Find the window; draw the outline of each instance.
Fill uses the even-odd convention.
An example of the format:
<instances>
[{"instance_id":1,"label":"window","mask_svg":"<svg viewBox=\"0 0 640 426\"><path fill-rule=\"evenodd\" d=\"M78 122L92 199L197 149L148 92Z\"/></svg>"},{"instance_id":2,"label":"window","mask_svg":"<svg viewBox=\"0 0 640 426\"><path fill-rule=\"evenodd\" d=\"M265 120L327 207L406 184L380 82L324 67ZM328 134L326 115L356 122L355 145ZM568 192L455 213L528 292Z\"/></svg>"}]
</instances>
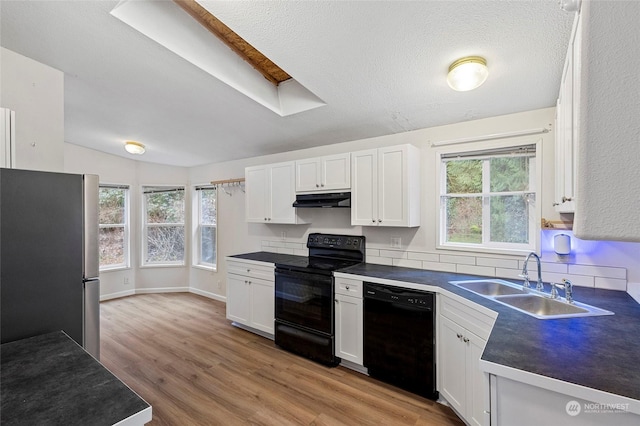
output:
<instances>
[{"instance_id":1,"label":"window","mask_svg":"<svg viewBox=\"0 0 640 426\"><path fill-rule=\"evenodd\" d=\"M99 260L100 270L129 267L129 238L128 215L129 186L100 184L99 189Z\"/></svg>"},{"instance_id":2,"label":"window","mask_svg":"<svg viewBox=\"0 0 640 426\"><path fill-rule=\"evenodd\" d=\"M441 154L440 197L440 246L448 248L515 250L534 250L537 242L535 235L536 228L535 211L536 189L536 145L522 146L472 152Z\"/></svg>"},{"instance_id":3,"label":"window","mask_svg":"<svg viewBox=\"0 0 640 426\"><path fill-rule=\"evenodd\" d=\"M172 265L170 264L180 265L184 264L185 254L185 194L184 187L160 186L143 186L144 221L143 263L147 265L159 264Z\"/></svg>"},{"instance_id":4,"label":"window","mask_svg":"<svg viewBox=\"0 0 640 426\"><path fill-rule=\"evenodd\" d=\"M210 268L215 268L217 260L217 248L216 244L217 236L217 191L215 186L195 186L196 195L195 199L197 216L196 220L197 226L194 242L195 249L194 264Z\"/></svg>"}]
</instances>

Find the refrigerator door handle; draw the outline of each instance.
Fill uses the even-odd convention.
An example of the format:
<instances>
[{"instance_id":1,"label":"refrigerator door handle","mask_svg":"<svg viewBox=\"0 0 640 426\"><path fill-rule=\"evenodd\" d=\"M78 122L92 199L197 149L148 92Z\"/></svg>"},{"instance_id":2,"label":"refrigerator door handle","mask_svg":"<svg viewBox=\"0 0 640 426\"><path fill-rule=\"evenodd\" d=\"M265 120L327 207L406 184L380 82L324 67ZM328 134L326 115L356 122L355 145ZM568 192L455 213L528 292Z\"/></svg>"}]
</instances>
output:
<instances>
[{"instance_id":1,"label":"refrigerator door handle","mask_svg":"<svg viewBox=\"0 0 640 426\"><path fill-rule=\"evenodd\" d=\"M84 228L83 237L84 241L83 254L83 279L97 278L99 275L99 250L98 246L99 234L99 221L98 217L99 199L99 176L86 174L88 175L83 175L83 196L84 212L83 221Z\"/></svg>"}]
</instances>

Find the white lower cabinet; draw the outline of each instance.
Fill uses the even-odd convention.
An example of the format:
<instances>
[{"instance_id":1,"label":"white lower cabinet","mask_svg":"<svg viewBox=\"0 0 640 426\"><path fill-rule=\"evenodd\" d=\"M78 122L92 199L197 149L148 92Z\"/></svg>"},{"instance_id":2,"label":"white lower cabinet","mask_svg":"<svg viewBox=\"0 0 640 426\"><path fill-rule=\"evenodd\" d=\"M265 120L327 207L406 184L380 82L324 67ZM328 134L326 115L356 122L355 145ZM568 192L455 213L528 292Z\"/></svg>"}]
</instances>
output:
<instances>
[{"instance_id":1,"label":"white lower cabinet","mask_svg":"<svg viewBox=\"0 0 640 426\"><path fill-rule=\"evenodd\" d=\"M227 318L246 327L263 332L270 337L274 334L274 319L275 292L274 265L266 263L247 262L227 259L227 266L228 270L227 277Z\"/></svg>"},{"instance_id":2,"label":"white lower cabinet","mask_svg":"<svg viewBox=\"0 0 640 426\"><path fill-rule=\"evenodd\" d=\"M494 319L488 316L446 296L440 295L440 299L438 335L438 347L439 355L437 365L439 389L440 394L461 417L470 425L482 425L485 417L485 389L484 374L480 369L479 362L489 334L493 325Z\"/></svg>"},{"instance_id":3,"label":"white lower cabinet","mask_svg":"<svg viewBox=\"0 0 640 426\"><path fill-rule=\"evenodd\" d=\"M335 355L343 360L362 366L363 364L363 314L362 281L335 277Z\"/></svg>"}]
</instances>

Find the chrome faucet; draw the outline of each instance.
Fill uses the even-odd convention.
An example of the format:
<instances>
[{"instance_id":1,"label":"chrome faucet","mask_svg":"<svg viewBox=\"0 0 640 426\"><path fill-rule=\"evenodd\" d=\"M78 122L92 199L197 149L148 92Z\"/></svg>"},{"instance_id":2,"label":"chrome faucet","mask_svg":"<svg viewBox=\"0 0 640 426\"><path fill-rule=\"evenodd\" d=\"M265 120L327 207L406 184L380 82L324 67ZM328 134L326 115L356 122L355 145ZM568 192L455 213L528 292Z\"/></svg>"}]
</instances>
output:
<instances>
[{"instance_id":1,"label":"chrome faucet","mask_svg":"<svg viewBox=\"0 0 640 426\"><path fill-rule=\"evenodd\" d=\"M558 297L557 287L563 288L565 292L565 298L567 303L572 304L574 303L572 295L572 284L570 280L566 279L562 279L562 283L551 283L552 288L551 291L551 299L557 299Z\"/></svg>"},{"instance_id":2,"label":"chrome faucet","mask_svg":"<svg viewBox=\"0 0 640 426\"><path fill-rule=\"evenodd\" d=\"M528 271L528 263L529 259L533 256L536 260L537 264L537 275L538 275L536 287L536 291L544 291L543 282L541 276L541 264L540 257L536 253L532 252L527 255L527 256L524 262L523 268L521 274L518 275L524 279L523 286L524 289L530 288L529 278Z\"/></svg>"}]
</instances>

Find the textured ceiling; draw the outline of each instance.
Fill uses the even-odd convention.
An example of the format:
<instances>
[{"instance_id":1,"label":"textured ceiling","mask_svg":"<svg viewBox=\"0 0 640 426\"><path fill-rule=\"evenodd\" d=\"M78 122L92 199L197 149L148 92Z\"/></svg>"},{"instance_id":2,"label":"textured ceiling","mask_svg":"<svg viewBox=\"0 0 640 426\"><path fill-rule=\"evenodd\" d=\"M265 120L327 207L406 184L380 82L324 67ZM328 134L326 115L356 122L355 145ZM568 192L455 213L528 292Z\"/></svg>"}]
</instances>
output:
<instances>
[{"instance_id":1,"label":"textured ceiling","mask_svg":"<svg viewBox=\"0 0 640 426\"><path fill-rule=\"evenodd\" d=\"M361 139L428 127L553 106L557 96L573 15L561 10L556 0L462 1L199 1L203 6L325 102L326 106L286 117L276 115L108 14L117 1L1 1L1 46L65 72L65 141L121 156L130 156L121 148L125 139L139 140L148 146L148 152L137 160L182 166L191 166ZM486 57L491 74L484 85L472 92L455 92L447 86L445 78L449 63L466 54Z\"/></svg>"}]
</instances>

